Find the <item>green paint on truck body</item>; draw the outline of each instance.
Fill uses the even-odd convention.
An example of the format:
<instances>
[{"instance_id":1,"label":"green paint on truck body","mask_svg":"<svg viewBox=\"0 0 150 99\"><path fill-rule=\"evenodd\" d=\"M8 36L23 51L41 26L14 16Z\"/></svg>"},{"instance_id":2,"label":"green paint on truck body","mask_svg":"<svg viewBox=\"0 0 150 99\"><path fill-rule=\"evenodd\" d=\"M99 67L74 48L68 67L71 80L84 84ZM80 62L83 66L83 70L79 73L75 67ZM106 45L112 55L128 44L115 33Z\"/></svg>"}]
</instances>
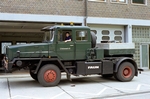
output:
<instances>
[{"instance_id":1,"label":"green paint on truck body","mask_svg":"<svg viewBox=\"0 0 150 99\"><path fill-rule=\"evenodd\" d=\"M104 54L105 56L110 55L120 55L124 54L124 55L128 54L132 54L132 56L135 52L135 49L104 49Z\"/></svg>"}]
</instances>

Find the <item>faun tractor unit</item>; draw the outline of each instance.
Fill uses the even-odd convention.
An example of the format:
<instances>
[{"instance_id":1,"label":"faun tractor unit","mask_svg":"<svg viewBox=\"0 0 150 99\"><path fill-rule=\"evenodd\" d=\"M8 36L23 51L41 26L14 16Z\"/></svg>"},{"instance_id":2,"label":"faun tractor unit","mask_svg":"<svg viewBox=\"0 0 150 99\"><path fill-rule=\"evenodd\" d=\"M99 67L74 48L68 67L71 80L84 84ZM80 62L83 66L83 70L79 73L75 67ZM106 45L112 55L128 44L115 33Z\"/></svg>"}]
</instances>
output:
<instances>
[{"instance_id":1,"label":"faun tractor unit","mask_svg":"<svg viewBox=\"0 0 150 99\"><path fill-rule=\"evenodd\" d=\"M138 75L138 70L137 65L133 58L134 50L134 44L132 43L96 43L96 39L97 39L96 35L91 31L89 27L85 26L52 26L54 27L47 26L49 27L45 27L41 30L45 33L44 34L43 42L41 43L30 44L18 45L7 46L6 51L6 55L8 58L8 65L9 71L11 71L15 68L23 68L27 67L29 68L31 77L40 83L41 85L46 86L55 86L60 82L61 78L61 73L64 72L66 73L68 79L71 80L71 75L78 76L82 75L83 76L91 75L93 74L102 75L102 77L112 77L116 78L116 80L124 82L131 81L134 77Z\"/></svg>"}]
</instances>

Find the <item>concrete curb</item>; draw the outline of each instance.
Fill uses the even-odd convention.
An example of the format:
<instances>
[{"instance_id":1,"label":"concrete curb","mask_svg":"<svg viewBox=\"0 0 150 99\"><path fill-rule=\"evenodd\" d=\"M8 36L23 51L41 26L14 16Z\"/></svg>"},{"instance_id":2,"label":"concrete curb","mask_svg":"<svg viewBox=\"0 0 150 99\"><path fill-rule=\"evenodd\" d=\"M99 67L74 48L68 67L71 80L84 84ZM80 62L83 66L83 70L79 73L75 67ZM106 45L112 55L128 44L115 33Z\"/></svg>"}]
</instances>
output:
<instances>
[{"instance_id":1,"label":"concrete curb","mask_svg":"<svg viewBox=\"0 0 150 99\"><path fill-rule=\"evenodd\" d=\"M20 74L22 75L18 74L3 74L1 75L0 73L0 78L19 78L26 77L30 77L30 74Z\"/></svg>"}]
</instances>

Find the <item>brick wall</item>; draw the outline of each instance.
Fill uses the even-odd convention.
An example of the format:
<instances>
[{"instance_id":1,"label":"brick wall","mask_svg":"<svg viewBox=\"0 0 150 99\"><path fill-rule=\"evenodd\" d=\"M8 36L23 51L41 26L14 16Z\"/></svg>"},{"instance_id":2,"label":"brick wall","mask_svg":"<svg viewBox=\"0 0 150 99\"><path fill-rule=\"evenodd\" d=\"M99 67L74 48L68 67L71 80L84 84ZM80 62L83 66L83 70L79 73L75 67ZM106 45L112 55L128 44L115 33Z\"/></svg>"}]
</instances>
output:
<instances>
[{"instance_id":1,"label":"brick wall","mask_svg":"<svg viewBox=\"0 0 150 99\"><path fill-rule=\"evenodd\" d=\"M0 0L0 12L7 13L17 13L38 14L42 14L59 15L64 15L79 16L83 16L84 14L84 1L72 0Z\"/></svg>"},{"instance_id":2,"label":"brick wall","mask_svg":"<svg viewBox=\"0 0 150 99\"><path fill-rule=\"evenodd\" d=\"M59 15L78 16L84 16L84 0L0 0L0 12L5 13L18 13L37 14L43 14L55 15ZM147 6L145 5L135 5L131 4L131 0L128 0L128 4L112 3L111 4L110 0L106 0L106 2L88 2L88 16L97 17L104 17L119 18L123 18L142 19L150 19L150 12L149 14L150 8L150 0L147 0Z\"/></svg>"},{"instance_id":3,"label":"brick wall","mask_svg":"<svg viewBox=\"0 0 150 99\"><path fill-rule=\"evenodd\" d=\"M108 2L88 2L88 15L94 17L104 17L119 18L124 18L139 19L150 19L150 12L149 14L150 8L150 0L147 0L147 5L139 5L131 4L131 0L127 0L128 2L127 4L115 3L111 3L110 0L105 0Z\"/></svg>"}]
</instances>

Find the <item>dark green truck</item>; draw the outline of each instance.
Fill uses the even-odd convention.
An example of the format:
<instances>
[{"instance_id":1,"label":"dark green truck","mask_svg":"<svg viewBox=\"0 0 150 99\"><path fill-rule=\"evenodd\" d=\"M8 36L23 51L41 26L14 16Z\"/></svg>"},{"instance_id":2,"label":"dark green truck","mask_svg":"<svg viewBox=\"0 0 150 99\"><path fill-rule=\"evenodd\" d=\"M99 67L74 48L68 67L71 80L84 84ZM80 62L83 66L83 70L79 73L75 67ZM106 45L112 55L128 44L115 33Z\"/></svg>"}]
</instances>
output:
<instances>
[{"instance_id":1,"label":"dark green truck","mask_svg":"<svg viewBox=\"0 0 150 99\"><path fill-rule=\"evenodd\" d=\"M9 71L11 71L15 68L22 68L27 67L29 68L31 77L39 82L41 85L46 86L53 86L57 85L60 81L62 72L66 72L67 77L70 81L71 79L70 75L74 75L76 76L83 75L83 76L95 74L101 75L104 77L112 77L114 76L117 80L125 82L130 81L134 78L133 77L138 75L138 70L137 65L133 58L134 50L133 44L129 44L127 45L124 43L102 43L96 44L96 35L91 31L89 27L85 26L55 26L51 27L49 26L42 29L45 33L44 35L44 39L42 43L19 45L7 46L6 50L6 54L8 58L8 65ZM68 32L69 33L71 37L71 41L65 42L64 41L66 32Z\"/></svg>"}]
</instances>

